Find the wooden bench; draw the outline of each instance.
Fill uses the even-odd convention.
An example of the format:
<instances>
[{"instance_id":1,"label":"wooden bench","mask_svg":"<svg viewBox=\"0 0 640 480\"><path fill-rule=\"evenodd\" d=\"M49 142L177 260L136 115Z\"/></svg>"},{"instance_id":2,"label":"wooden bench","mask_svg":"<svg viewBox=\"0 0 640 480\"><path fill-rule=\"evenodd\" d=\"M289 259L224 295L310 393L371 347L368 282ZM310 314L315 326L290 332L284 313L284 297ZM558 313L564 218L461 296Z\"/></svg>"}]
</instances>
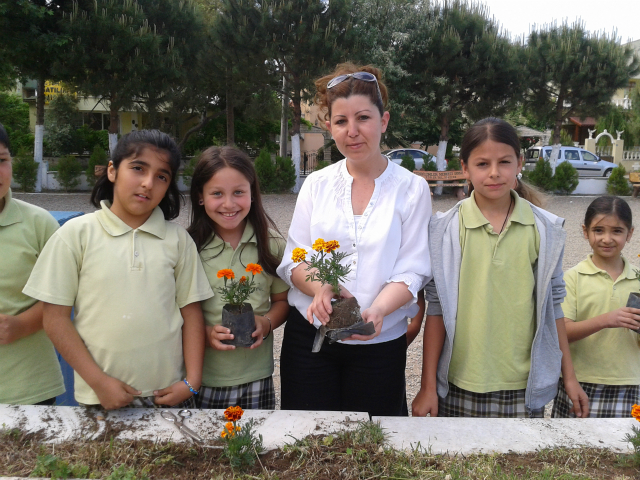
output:
<instances>
[{"instance_id":1,"label":"wooden bench","mask_svg":"<svg viewBox=\"0 0 640 480\"><path fill-rule=\"evenodd\" d=\"M629 180L632 184L633 192L632 194L633 198L637 198L638 195L640 191L640 172L630 172L629 175Z\"/></svg>"},{"instance_id":2,"label":"wooden bench","mask_svg":"<svg viewBox=\"0 0 640 480\"><path fill-rule=\"evenodd\" d=\"M414 170L414 174L418 175L426 180L430 188L436 187L440 181L445 182L440 186L447 187L454 187L456 196L460 199L465 198L464 187L467 186L467 182L463 172L454 170L450 171L430 171Z\"/></svg>"}]
</instances>

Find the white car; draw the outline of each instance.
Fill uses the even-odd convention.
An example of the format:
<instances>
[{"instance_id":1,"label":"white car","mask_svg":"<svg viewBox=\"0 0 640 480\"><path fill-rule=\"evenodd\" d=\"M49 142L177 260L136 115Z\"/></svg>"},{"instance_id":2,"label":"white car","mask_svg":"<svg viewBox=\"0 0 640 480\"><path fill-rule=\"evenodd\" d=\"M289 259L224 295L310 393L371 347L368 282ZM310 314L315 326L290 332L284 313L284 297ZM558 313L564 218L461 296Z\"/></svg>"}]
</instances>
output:
<instances>
[{"instance_id":1,"label":"white car","mask_svg":"<svg viewBox=\"0 0 640 480\"><path fill-rule=\"evenodd\" d=\"M410 155L414 159L415 163L416 170L421 170L423 166L424 162L423 156L430 160L436 158L429 153L420 149L406 148L400 149L393 149L380 152L390 160L399 165L401 164L402 158L403 156Z\"/></svg>"},{"instance_id":2,"label":"white car","mask_svg":"<svg viewBox=\"0 0 640 480\"><path fill-rule=\"evenodd\" d=\"M571 147L561 146L557 163L567 161L575 167L581 177L589 176L602 177L609 177L612 171L617 165L601 159L596 155L584 149L577 147ZM530 171L534 170L535 166L539 159L543 158L549 161L552 149L552 145L543 147L532 147L527 150L525 156L525 170Z\"/></svg>"}]
</instances>

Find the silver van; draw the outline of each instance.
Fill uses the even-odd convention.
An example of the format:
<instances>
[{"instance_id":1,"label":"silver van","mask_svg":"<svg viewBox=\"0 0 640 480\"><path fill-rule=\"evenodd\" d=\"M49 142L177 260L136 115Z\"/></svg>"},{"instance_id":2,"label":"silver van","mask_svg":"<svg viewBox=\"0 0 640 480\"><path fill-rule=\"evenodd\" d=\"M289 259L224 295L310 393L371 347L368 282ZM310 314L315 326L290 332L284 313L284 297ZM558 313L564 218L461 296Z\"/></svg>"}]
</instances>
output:
<instances>
[{"instance_id":1,"label":"silver van","mask_svg":"<svg viewBox=\"0 0 640 480\"><path fill-rule=\"evenodd\" d=\"M609 177L612 171L617 165L613 163L603 160L596 155L584 149L577 147L570 147L562 146L559 151L558 162L568 161L575 167L581 177L593 176L600 177ZM535 166L539 159L543 158L549 160L553 146L546 146L544 147L532 147L527 150L525 154L525 162L524 169L528 171L534 170Z\"/></svg>"}]
</instances>

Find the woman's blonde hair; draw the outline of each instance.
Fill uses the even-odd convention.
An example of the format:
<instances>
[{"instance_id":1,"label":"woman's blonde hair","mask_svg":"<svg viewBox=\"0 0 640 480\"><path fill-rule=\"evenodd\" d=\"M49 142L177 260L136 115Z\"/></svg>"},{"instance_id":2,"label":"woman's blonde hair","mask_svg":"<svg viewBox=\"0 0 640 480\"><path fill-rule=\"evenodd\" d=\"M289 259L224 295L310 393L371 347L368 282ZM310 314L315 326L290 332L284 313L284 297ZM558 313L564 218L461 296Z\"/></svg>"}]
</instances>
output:
<instances>
[{"instance_id":1,"label":"woman's blonde hair","mask_svg":"<svg viewBox=\"0 0 640 480\"><path fill-rule=\"evenodd\" d=\"M324 113L324 119L319 113L318 118L323 121L329 121L331 116L331 106L334 101L339 98L347 98L353 95L365 95L370 99L371 103L377 106L381 116L383 115L387 105L388 99L388 94L387 89L382 80L382 75L381 71L372 65L360 66L349 62L338 64L334 71L330 74L320 78L315 81L316 90L314 101ZM352 77L329 89L327 88L327 84L334 78L341 75L351 74L358 72L366 72L370 73L376 77L378 83L359 80ZM378 96L378 87L380 94Z\"/></svg>"}]
</instances>

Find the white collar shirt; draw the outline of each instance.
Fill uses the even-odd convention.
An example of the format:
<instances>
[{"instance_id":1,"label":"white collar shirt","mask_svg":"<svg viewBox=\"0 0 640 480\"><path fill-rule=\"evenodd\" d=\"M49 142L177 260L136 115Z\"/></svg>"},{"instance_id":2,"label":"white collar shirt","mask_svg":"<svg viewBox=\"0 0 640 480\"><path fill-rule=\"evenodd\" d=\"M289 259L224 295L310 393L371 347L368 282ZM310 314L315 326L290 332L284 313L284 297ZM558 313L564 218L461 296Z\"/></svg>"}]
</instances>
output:
<instances>
[{"instance_id":1,"label":"white collar shirt","mask_svg":"<svg viewBox=\"0 0 640 480\"><path fill-rule=\"evenodd\" d=\"M342 160L309 176L300 190L288 236L287 246L277 274L291 286L288 296L289 302L305 317L312 298L296 288L291 281L291 272L298 264L292 261L292 250L302 248L311 254L313 242L319 238L339 241L340 251L351 254L342 261L350 264L351 269L343 286L357 298L362 310L368 308L388 282L404 282L414 296L412 300L384 318L381 335L366 343L380 343L395 339L407 332L406 317L413 317L417 312L417 293L431 277L431 269L428 245L428 227L431 214L431 197L426 180L389 161L387 167L375 181L374 191L359 221L355 221L351 202L353 177L348 172L346 161ZM315 318L314 326L319 327L321 323ZM347 341L357 344L361 341Z\"/></svg>"}]
</instances>

